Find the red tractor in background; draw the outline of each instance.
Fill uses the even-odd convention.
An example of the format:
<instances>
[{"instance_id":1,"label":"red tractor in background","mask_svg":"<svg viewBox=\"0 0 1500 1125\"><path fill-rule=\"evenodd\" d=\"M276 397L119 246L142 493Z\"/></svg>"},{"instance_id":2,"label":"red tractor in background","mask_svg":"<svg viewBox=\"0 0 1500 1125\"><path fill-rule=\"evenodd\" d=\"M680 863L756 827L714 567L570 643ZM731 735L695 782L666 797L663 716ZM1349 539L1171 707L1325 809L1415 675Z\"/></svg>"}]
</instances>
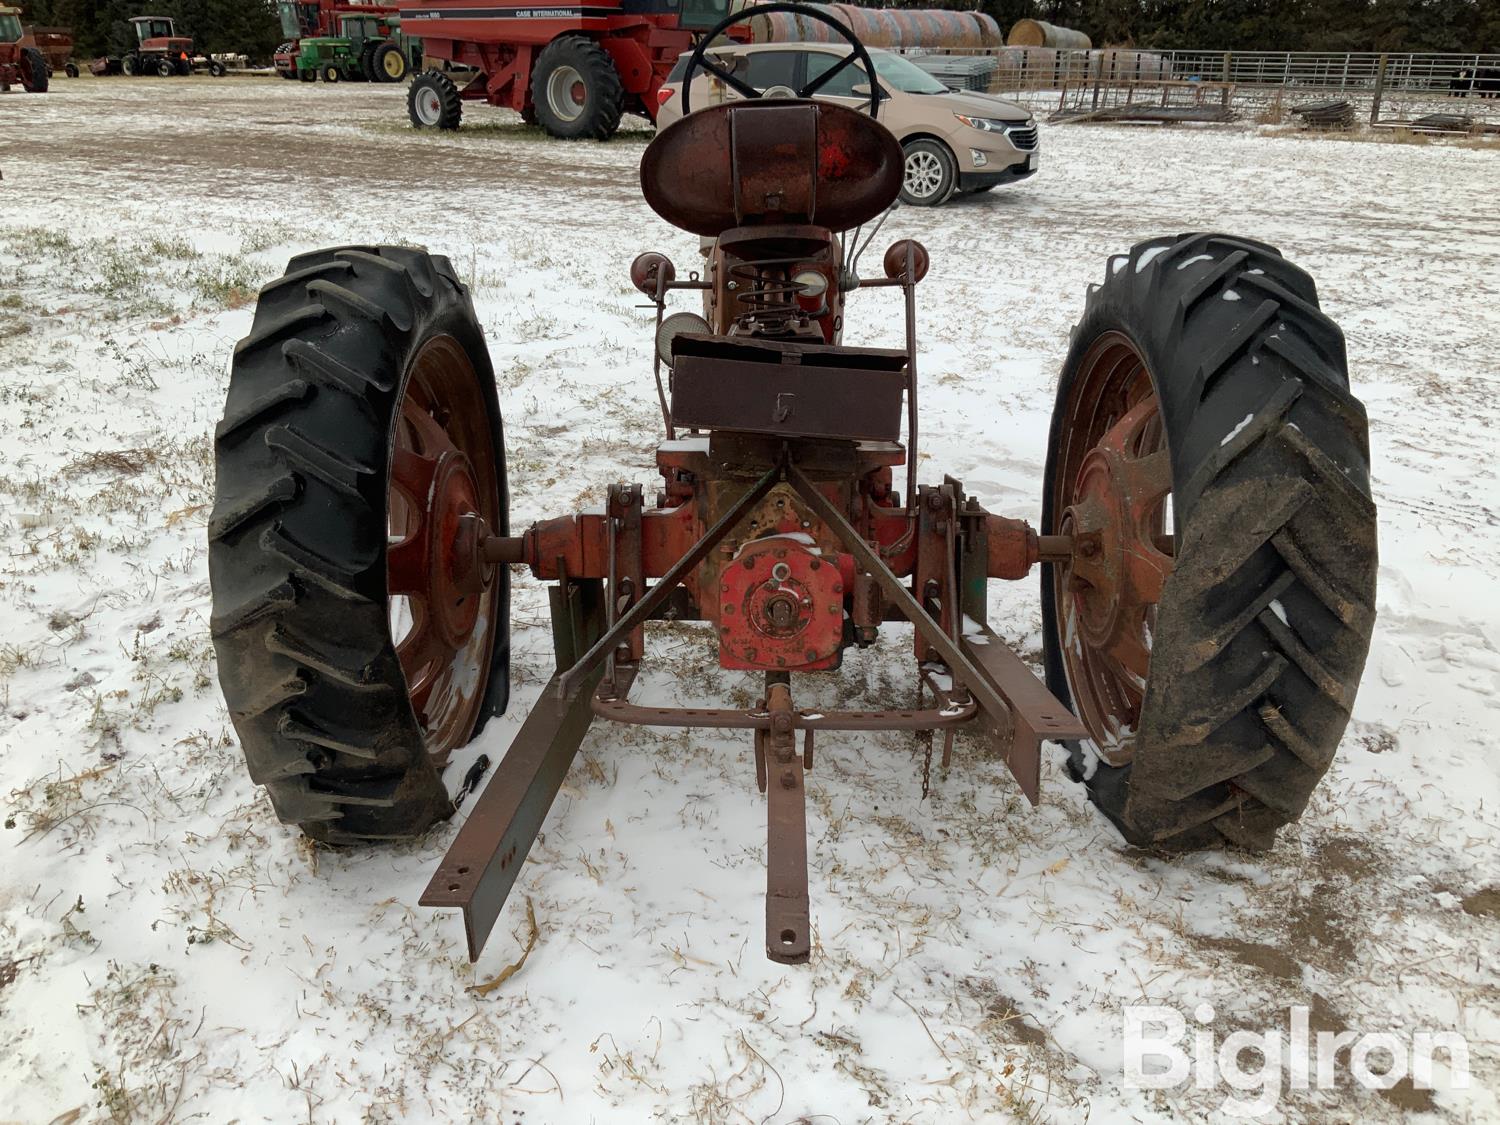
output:
<instances>
[{"instance_id":1,"label":"red tractor in background","mask_svg":"<svg viewBox=\"0 0 1500 1125\"><path fill-rule=\"evenodd\" d=\"M136 44L117 58L107 56L96 59L90 65L91 72L97 76L119 73L128 77L153 74L160 77L187 76L193 72L194 42L191 37L177 34L173 18L159 16L137 16L130 20L136 39ZM226 72L226 66L218 59L209 59L208 70L213 77L222 77Z\"/></svg>"},{"instance_id":2,"label":"red tractor in background","mask_svg":"<svg viewBox=\"0 0 1500 1125\"><path fill-rule=\"evenodd\" d=\"M513 109L557 138L606 140L615 133L624 112L641 114L654 121L660 89L681 54L693 47L696 38L728 15L729 0L599 0L588 5L533 7L507 0L480 9L467 0L409 0L398 5L405 32L422 37L427 58L473 68L479 73L461 89L443 72L429 69L412 81L408 97L409 116L417 128L457 129L465 99ZM737 37L749 37L742 24L731 29Z\"/></svg>"},{"instance_id":3,"label":"red tractor in background","mask_svg":"<svg viewBox=\"0 0 1500 1125\"><path fill-rule=\"evenodd\" d=\"M28 92L35 93L45 92L49 84L49 74L45 58L35 46L23 44L23 35L19 9L11 7L0 7L0 92L7 91L13 85L19 85Z\"/></svg>"}]
</instances>

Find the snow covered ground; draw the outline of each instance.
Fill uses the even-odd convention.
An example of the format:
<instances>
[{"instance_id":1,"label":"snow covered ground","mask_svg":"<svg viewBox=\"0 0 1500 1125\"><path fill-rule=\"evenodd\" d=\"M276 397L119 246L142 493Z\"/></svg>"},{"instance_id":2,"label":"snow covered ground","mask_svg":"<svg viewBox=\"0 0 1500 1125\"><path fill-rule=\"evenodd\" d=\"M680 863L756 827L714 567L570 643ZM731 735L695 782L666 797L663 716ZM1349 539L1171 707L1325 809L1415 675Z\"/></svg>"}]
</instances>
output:
<instances>
[{"instance_id":1,"label":"snow covered ground","mask_svg":"<svg viewBox=\"0 0 1500 1125\"><path fill-rule=\"evenodd\" d=\"M1029 811L1000 762L961 754L923 802L914 746L896 735L821 738L809 812L815 951L810 966L787 969L761 955L764 824L747 738L595 727L479 965L467 964L459 920L415 905L455 826L407 848L318 850L281 825L245 775L214 677L204 533L229 352L250 322L252 294L295 252L323 245L401 239L449 254L473 288L502 388L517 523L599 503L609 480L654 481L650 332L625 271L641 248L695 262L695 240L660 223L640 201L634 173L647 133L596 146L540 142L500 111L476 111L458 136L411 134L399 90L282 83L79 79L44 97L0 96L0 790L0 1121L635 1122L1155 1122L1226 1119L1227 1084L1138 1091L1123 1081L1123 1008L1169 1005L1218 1044L1231 1032L1285 1030L1294 1005L1309 1008L1312 1031L1458 1031L1468 1040L1470 1085L1457 1090L1440 1051L1434 1089L1363 1090L1341 1062L1333 1089L1274 1089L1266 1121L1500 1120L1500 777L1492 732L1500 721L1500 487L1500 235L1494 205L1500 153L1461 146L1345 143L1233 130L1044 129L1044 171L1030 182L929 212L900 210L881 236L921 238L935 263L922 291L924 479L956 475L993 510L1037 520L1050 391L1084 294L1111 254L1148 235L1214 228L1270 240L1318 278L1324 305L1348 333L1352 378L1370 413L1382 556L1377 633L1349 735L1306 817L1267 856L1206 855L1170 862L1125 848L1047 750L1043 808ZM515 706L459 759L501 752L550 667L542 587L523 578L516 600ZM707 702L747 683L718 669L705 637L684 628L656 635L655 697ZM909 690L903 636L891 635L809 703L875 702ZM992 584L991 622L1025 655L1040 652L1036 584ZM846 340L897 345L893 296L857 297ZM528 939L528 902L540 935L523 969L488 997L467 991L515 959Z\"/></svg>"}]
</instances>

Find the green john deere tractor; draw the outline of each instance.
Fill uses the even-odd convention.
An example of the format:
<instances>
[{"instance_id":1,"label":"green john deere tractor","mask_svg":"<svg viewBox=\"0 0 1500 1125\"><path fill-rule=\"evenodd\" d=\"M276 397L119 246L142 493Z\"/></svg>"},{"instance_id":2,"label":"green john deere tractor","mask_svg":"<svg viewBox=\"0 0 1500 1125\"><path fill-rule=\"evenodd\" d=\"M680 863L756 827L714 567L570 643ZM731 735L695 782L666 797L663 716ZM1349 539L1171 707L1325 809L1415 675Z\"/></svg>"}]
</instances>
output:
<instances>
[{"instance_id":1,"label":"green john deere tractor","mask_svg":"<svg viewBox=\"0 0 1500 1125\"><path fill-rule=\"evenodd\" d=\"M327 82L350 80L399 82L420 65L420 43L400 33L399 17L393 14L379 15L350 14L339 17L339 36L305 38L299 41L296 62L297 76L306 82L320 78Z\"/></svg>"}]
</instances>

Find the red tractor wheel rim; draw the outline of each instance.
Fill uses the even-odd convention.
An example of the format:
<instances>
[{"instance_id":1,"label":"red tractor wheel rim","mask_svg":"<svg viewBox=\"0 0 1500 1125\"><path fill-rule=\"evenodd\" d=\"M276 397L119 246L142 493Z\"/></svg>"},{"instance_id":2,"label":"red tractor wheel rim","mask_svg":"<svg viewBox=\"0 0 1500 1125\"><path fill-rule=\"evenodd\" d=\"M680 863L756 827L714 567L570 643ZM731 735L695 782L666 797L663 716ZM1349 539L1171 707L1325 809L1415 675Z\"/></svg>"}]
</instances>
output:
<instances>
[{"instance_id":1,"label":"red tractor wheel rim","mask_svg":"<svg viewBox=\"0 0 1500 1125\"><path fill-rule=\"evenodd\" d=\"M1157 397L1144 356L1126 336L1111 331L1094 342L1081 361L1068 398L1060 438L1053 510L1059 514L1057 532L1074 538L1071 560L1053 568L1054 596L1058 611L1063 662L1074 704L1106 761L1119 766L1132 758L1149 669L1157 603L1173 564L1168 528L1171 468Z\"/></svg>"},{"instance_id":2,"label":"red tractor wheel rim","mask_svg":"<svg viewBox=\"0 0 1500 1125\"><path fill-rule=\"evenodd\" d=\"M489 412L467 352L450 336L430 339L414 358L401 400L392 449L388 507L387 588L391 604L392 633L410 697L430 753L441 762L472 735L485 695L499 609L493 581L494 569L482 561L482 544L492 528L501 527L496 451L489 426Z\"/></svg>"}]
</instances>

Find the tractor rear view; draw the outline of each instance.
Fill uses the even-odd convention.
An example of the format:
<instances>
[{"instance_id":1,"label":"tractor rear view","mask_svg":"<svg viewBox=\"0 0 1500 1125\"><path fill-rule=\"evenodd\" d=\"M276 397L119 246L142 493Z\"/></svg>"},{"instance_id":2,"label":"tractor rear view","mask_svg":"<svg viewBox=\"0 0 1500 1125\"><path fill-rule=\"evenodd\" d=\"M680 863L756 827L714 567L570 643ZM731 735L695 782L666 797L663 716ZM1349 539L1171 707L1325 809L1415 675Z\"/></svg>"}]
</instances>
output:
<instances>
[{"instance_id":1,"label":"tractor rear view","mask_svg":"<svg viewBox=\"0 0 1500 1125\"><path fill-rule=\"evenodd\" d=\"M467 0L413 0L399 4L406 31L422 38L426 58L474 68L478 73L461 88L440 70L427 70L412 81L408 97L409 116L414 127L458 128L464 100L474 100L513 109L557 138L606 140L615 133L625 112L655 118L659 91L680 54L692 47L696 37L726 16L730 0L607 0L586 6L534 7L511 0L479 8Z\"/></svg>"},{"instance_id":2,"label":"tractor rear view","mask_svg":"<svg viewBox=\"0 0 1500 1125\"><path fill-rule=\"evenodd\" d=\"M604 509L560 515L511 532L502 420L485 332L449 259L405 246L340 247L299 255L261 295L250 334L238 344L216 443L217 494L208 537L220 682L253 779L266 787L278 816L323 842L360 845L419 835L454 812L444 767L509 701L509 573L518 564L549 585L556 666L432 877L421 903L463 911L471 956L478 956L592 724L745 731L744 780L766 796L766 955L783 963L807 962L818 946L809 895L806 797L810 785L838 798L851 774L814 784L819 742L837 732L910 731L925 794L934 749L993 754L1032 805L1041 799L1043 741L1067 745L1070 772L1128 843L1167 850L1212 846L1263 848L1303 812L1347 725L1373 628L1376 543L1365 413L1349 386L1342 333L1320 310L1313 280L1263 242L1211 233L1152 238L1113 258L1088 295L1057 382L1038 527L989 510L954 477L920 483L917 290L936 263L910 238L890 244L868 275L858 265L902 188L903 150L875 115L882 89L867 51L844 25L817 8L769 4L828 24L852 46L846 60L784 97L765 97L702 51L748 11L715 26L689 60L682 98L701 67L743 95L670 124L646 148L639 170L645 200L662 220L711 242L705 276L682 277L662 253L640 254L629 276L654 311L660 490L610 480ZM647 705L629 698L655 656L647 632L659 621L700 621L723 666L756 679L749 707ZM798 706L798 688L856 659L890 629L910 638L907 684L870 710ZM1040 572L1045 681L986 622L990 580L1018 580ZM887 299L906 330L901 348L850 347L842 339L845 305ZM866 74L860 109L812 98L851 64ZM706 317L667 306L707 295Z\"/></svg>"},{"instance_id":3,"label":"tractor rear view","mask_svg":"<svg viewBox=\"0 0 1500 1125\"><path fill-rule=\"evenodd\" d=\"M35 45L23 45L23 33L20 8L0 7L0 92L5 92L17 84L28 93L42 93L47 91L49 84L49 70L42 52Z\"/></svg>"}]
</instances>

